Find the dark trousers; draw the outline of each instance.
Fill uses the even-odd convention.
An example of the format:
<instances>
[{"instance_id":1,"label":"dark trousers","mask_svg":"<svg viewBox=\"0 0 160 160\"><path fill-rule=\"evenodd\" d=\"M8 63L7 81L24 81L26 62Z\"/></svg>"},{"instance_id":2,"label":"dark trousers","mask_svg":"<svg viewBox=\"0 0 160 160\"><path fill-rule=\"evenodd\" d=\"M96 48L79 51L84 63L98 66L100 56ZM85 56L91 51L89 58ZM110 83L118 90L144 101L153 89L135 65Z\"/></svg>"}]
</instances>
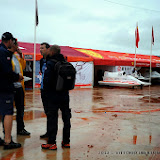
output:
<instances>
[{"instance_id":1,"label":"dark trousers","mask_svg":"<svg viewBox=\"0 0 160 160\"><path fill-rule=\"evenodd\" d=\"M56 139L58 128L58 110L60 109L62 113L62 119L64 124L63 129L63 142L65 143L69 143L70 141L70 132L71 124L70 120L71 116L71 109L69 107L69 96L68 96L67 100L63 101L63 97L62 100L58 103L54 103L54 101L53 100L49 98L48 103L49 101L48 106L48 110L47 114L48 120L48 133L49 137L48 142L49 144L53 144L56 143Z\"/></svg>"},{"instance_id":2,"label":"dark trousers","mask_svg":"<svg viewBox=\"0 0 160 160\"><path fill-rule=\"evenodd\" d=\"M25 126L24 123L23 119L24 115L24 92L22 87L18 88L15 88L15 92L14 99L17 112L16 116L17 126L17 132L18 132L24 129Z\"/></svg>"},{"instance_id":3,"label":"dark trousers","mask_svg":"<svg viewBox=\"0 0 160 160\"><path fill-rule=\"evenodd\" d=\"M41 96L42 102L44 109L45 114L48 115L46 114L48 110L47 111L48 107L48 101L47 94L45 90L41 89ZM47 119L47 134L48 132L48 117Z\"/></svg>"}]
</instances>

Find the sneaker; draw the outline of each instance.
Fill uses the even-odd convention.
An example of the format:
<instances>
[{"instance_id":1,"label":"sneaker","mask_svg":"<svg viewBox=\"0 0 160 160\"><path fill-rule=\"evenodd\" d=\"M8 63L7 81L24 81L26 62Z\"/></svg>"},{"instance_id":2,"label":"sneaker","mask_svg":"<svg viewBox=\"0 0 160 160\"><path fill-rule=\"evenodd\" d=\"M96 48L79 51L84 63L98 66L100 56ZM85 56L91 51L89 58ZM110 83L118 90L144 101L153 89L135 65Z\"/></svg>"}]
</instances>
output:
<instances>
[{"instance_id":1,"label":"sneaker","mask_svg":"<svg viewBox=\"0 0 160 160\"><path fill-rule=\"evenodd\" d=\"M24 129L22 129L22 130L17 132L17 135L21 135L28 136L30 135L30 132L29 132Z\"/></svg>"},{"instance_id":2,"label":"sneaker","mask_svg":"<svg viewBox=\"0 0 160 160\"><path fill-rule=\"evenodd\" d=\"M41 145L42 149L57 150L57 145L55 144L43 144Z\"/></svg>"},{"instance_id":3,"label":"sneaker","mask_svg":"<svg viewBox=\"0 0 160 160\"><path fill-rule=\"evenodd\" d=\"M4 143L4 150L13 149L20 148L21 146L21 144L20 143L16 143L12 141L8 144Z\"/></svg>"},{"instance_id":4,"label":"sneaker","mask_svg":"<svg viewBox=\"0 0 160 160\"><path fill-rule=\"evenodd\" d=\"M3 146L4 144L4 140L0 138L0 146Z\"/></svg>"},{"instance_id":5,"label":"sneaker","mask_svg":"<svg viewBox=\"0 0 160 160\"><path fill-rule=\"evenodd\" d=\"M49 138L48 133L43 134L45 135L40 135L40 138L48 138L48 136Z\"/></svg>"},{"instance_id":6,"label":"sneaker","mask_svg":"<svg viewBox=\"0 0 160 160\"><path fill-rule=\"evenodd\" d=\"M62 146L62 147L66 148L70 148L70 143L64 143L63 140L61 144Z\"/></svg>"}]
</instances>

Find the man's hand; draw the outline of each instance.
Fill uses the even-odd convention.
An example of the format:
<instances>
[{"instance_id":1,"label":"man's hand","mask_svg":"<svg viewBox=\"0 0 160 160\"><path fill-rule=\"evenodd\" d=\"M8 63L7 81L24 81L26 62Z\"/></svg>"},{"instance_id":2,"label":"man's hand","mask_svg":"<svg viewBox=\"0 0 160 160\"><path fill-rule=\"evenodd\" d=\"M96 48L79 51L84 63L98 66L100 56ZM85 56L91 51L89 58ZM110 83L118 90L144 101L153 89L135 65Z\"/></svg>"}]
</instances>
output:
<instances>
[{"instance_id":1,"label":"man's hand","mask_svg":"<svg viewBox=\"0 0 160 160\"><path fill-rule=\"evenodd\" d=\"M21 73L20 75L19 73L19 80L17 81L21 82L24 78Z\"/></svg>"}]
</instances>

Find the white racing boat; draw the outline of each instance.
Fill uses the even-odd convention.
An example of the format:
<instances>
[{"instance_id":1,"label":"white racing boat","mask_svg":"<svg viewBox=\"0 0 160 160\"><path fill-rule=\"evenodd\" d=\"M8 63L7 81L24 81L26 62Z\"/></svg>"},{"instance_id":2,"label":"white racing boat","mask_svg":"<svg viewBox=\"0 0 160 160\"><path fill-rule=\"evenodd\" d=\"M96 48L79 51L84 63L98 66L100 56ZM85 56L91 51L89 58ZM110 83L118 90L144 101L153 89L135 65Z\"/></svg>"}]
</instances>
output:
<instances>
[{"instance_id":1,"label":"white racing boat","mask_svg":"<svg viewBox=\"0 0 160 160\"><path fill-rule=\"evenodd\" d=\"M156 71L152 71L151 74L151 79L160 79L160 74ZM143 73L143 75L145 79L143 80L149 80L150 79L150 75L149 71L147 71Z\"/></svg>"},{"instance_id":2,"label":"white racing boat","mask_svg":"<svg viewBox=\"0 0 160 160\"><path fill-rule=\"evenodd\" d=\"M110 72L106 71L104 72L103 81L98 81L99 85L117 86L122 87L130 87L139 86L143 87L141 86L147 86L152 84L145 82L143 82L134 77L130 75L126 75L123 71L119 72Z\"/></svg>"},{"instance_id":3,"label":"white racing boat","mask_svg":"<svg viewBox=\"0 0 160 160\"><path fill-rule=\"evenodd\" d=\"M145 80L145 77L143 76L142 75L139 71L141 68L142 67L137 68L136 66L136 70L134 67L134 70L132 72L131 76L132 76L140 80Z\"/></svg>"},{"instance_id":4,"label":"white racing boat","mask_svg":"<svg viewBox=\"0 0 160 160\"><path fill-rule=\"evenodd\" d=\"M134 73L130 75L140 80L144 80L147 79L140 74L142 73Z\"/></svg>"}]
</instances>

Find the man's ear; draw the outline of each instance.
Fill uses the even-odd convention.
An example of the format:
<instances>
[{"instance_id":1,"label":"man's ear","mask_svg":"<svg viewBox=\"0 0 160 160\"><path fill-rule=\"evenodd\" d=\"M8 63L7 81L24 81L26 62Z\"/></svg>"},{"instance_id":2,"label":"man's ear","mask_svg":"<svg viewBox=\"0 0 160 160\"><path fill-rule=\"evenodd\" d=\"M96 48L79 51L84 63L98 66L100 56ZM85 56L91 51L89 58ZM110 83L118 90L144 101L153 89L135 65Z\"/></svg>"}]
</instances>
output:
<instances>
[{"instance_id":1,"label":"man's ear","mask_svg":"<svg viewBox=\"0 0 160 160\"><path fill-rule=\"evenodd\" d=\"M9 43L9 44L12 48L13 45L13 42L10 38Z\"/></svg>"}]
</instances>

